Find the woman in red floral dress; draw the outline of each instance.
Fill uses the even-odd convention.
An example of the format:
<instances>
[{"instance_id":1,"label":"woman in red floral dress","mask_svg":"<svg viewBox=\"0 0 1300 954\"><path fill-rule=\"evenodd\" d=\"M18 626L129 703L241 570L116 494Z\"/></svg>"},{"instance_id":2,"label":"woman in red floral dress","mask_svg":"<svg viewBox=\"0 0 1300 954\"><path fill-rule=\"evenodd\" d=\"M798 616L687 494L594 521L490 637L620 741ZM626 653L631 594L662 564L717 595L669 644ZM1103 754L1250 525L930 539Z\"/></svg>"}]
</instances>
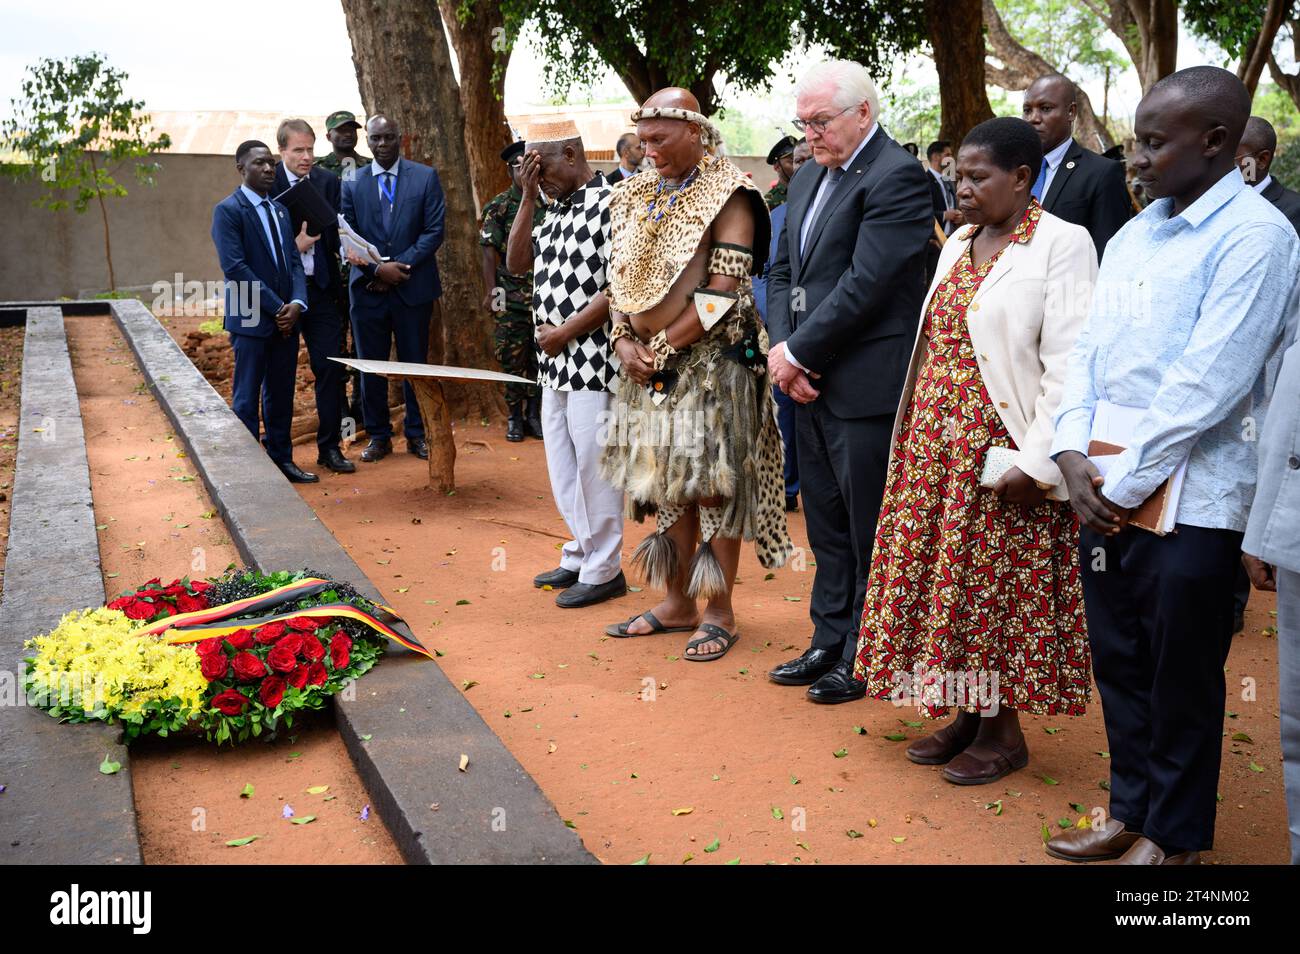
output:
<instances>
[{"instance_id":1,"label":"woman in red floral dress","mask_svg":"<svg viewBox=\"0 0 1300 954\"><path fill-rule=\"evenodd\" d=\"M1066 359L1085 320L1097 258L1088 232L1045 213L1031 194L1043 160L1034 129L1020 119L1000 118L978 125L964 140L958 156L957 200L969 226L946 242L927 302L899 412L864 605L855 675L867 681L867 695L915 706L932 719L959 710L953 722L907 749L912 762L946 765L944 777L957 784L988 783L1028 764L1028 752L1017 714L1080 715L1090 698L1090 662L1078 566L1078 529L1059 471L1048 455Z\"/></svg>"}]
</instances>

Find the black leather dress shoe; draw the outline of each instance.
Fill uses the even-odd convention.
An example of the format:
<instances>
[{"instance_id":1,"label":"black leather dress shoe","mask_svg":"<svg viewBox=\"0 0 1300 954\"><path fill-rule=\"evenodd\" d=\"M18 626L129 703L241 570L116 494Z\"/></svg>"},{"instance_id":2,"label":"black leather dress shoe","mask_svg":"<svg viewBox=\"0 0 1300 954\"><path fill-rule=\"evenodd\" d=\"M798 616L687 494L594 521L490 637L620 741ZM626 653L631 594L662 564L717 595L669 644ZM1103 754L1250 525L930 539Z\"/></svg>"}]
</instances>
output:
<instances>
[{"instance_id":1,"label":"black leather dress shoe","mask_svg":"<svg viewBox=\"0 0 1300 954\"><path fill-rule=\"evenodd\" d=\"M407 444L407 452L425 460L429 460L429 450L427 442L423 437L418 439L408 439Z\"/></svg>"},{"instance_id":2,"label":"black leather dress shoe","mask_svg":"<svg viewBox=\"0 0 1300 954\"><path fill-rule=\"evenodd\" d=\"M613 598L621 597L627 593L627 586L624 574L620 571L613 579L601 584L587 584L578 582L569 587L556 598L556 605L562 608L578 608L597 604Z\"/></svg>"},{"instance_id":3,"label":"black leather dress shoe","mask_svg":"<svg viewBox=\"0 0 1300 954\"><path fill-rule=\"evenodd\" d=\"M311 483L320 481L318 475L303 471L291 461L277 465L289 481L296 483Z\"/></svg>"},{"instance_id":4,"label":"black leather dress shoe","mask_svg":"<svg viewBox=\"0 0 1300 954\"><path fill-rule=\"evenodd\" d=\"M570 587L578 583L579 577L578 571L568 570L562 567L534 576L533 585L538 588L550 585L554 589L562 589Z\"/></svg>"},{"instance_id":5,"label":"black leather dress shoe","mask_svg":"<svg viewBox=\"0 0 1300 954\"><path fill-rule=\"evenodd\" d=\"M772 682L783 685L811 685L828 672L841 658L840 651L832 652L828 650L814 647L808 650L798 658L779 665L767 674Z\"/></svg>"},{"instance_id":6,"label":"black leather dress shoe","mask_svg":"<svg viewBox=\"0 0 1300 954\"><path fill-rule=\"evenodd\" d=\"M808 689L806 695L811 701L826 704L836 704L862 699L866 692L866 681L858 681L853 677L852 664L841 660L835 664L831 670Z\"/></svg>"},{"instance_id":7,"label":"black leather dress shoe","mask_svg":"<svg viewBox=\"0 0 1300 954\"><path fill-rule=\"evenodd\" d=\"M356 469L356 465L345 457L338 448L331 448L319 454L317 463L337 473L353 473Z\"/></svg>"},{"instance_id":8,"label":"black leather dress shoe","mask_svg":"<svg viewBox=\"0 0 1300 954\"><path fill-rule=\"evenodd\" d=\"M371 438L361 454L361 459L366 462L375 462L380 460L392 452L392 445L391 440L382 438Z\"/></svg>"}]
</instances>

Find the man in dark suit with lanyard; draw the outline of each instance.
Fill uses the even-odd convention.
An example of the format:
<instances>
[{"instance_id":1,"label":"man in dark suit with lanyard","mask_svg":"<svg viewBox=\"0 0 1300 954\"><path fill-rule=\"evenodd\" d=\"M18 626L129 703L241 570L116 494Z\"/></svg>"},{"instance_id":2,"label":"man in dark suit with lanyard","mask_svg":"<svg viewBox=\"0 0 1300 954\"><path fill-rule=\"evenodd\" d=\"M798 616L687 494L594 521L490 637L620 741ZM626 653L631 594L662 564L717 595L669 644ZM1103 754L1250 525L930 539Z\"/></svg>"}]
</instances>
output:
<instances>
[{"instance_id":1,"label":"man in dark suit with lanyard","mask_svg":"<svg viewBox=\"0 0 1300 954\"><path fill-rule=\"evenodd\" d=\"M298 349L298 321L306 308L307 288L300 255L295 244L287 210L268 196L275 183L275 158L265 143L250 140L239 145L234 158L244 184L215 207L211 233L226 281L224 327L229 332L235 359L231 407L256 440L259 435L259 407L265 428L264 447L272 460L292 482L316 482L319 478L298 468L292 460L291 430Z\"/></svg>"},{"instance_id":2,"label":"man in dark suit with lanyard","mask_svg":"<svg viewBox=\"0 0 1300 954\"><path fill-rule=\"evenodd\" d=\"M790 182L787 215L768 283L769 369L775 383L796 401L796 436L801 486L809 538L817 563L810 610L814 631L810 650L771 671L768 678L781 685L809 685L808 696L814 702L837 703L863 698L866 685L853 679L853 664L893 425L925 291L926 249L935 224L927 176L919 163L878 125L878 94L864 67L847 61L831 61L814 68L796 87L797 128L805 130L816 164L806 163Z\"/></svg>"},{"instance_id":3,"label":"man in dark suit with lanyard","mask_svg":"<svg viewBox=\"0 0 1300 954\"><path fill-rule=\"evenodd\" d=\"M352 179L343 183L342 213L354 230L377 247L385 261L378 265L353 263L350 278L352 329L359 357L386 361L395 341L398 361L421 363L427 362L432 306L442 292L435 256L444 238L445 197L435 169L399 156L400 131L396 122L378 114L367 122L367 138L374 160L356 171ZM387 381L380 375L362 374L364 419L369 440L361 460L374 463L392 452L392 430L387 403ZM405 434L408 452L427 460L429 451L420 414L411 385L405 382Z\"/></svg>"},{"instance_id":4,"label":"man in dark suit with lanyard","mask_svg":"<svg viewBox=\"0 0 1300 954\"><path fill-rule=\"evenodd\" d=\"M337 308L341 279L339 267L339 239L337 225L333 224L314 236L308 233L306 222L296 206L289 209L295 243L302 258L307 285L308 307L301 329L314 378L314 390L318 419L317 437L318 463L338 473L354 473L356 465L344 457L339 447L344 409L344 389L345 367L330 359L341 355L344 341L344 317ZM341 201L341 185L338 176L314 166L315 135L309 124L299 118L282 121L276 134L281 160L276 167L275 192L280 195L303 178L307 178L337 215Z\"/></svg>"},{"instance_id":5,"label":"man in dark suit with lanyard","mask_svg":"<svg viewBox=\"0 0 1300 954\"><path fill-rule=\"evenodd\" d=\"M1031 191L1045 210L1068 222L1085 227L1091 235L1100 261L1108 241L1131 217L1133 210L1125 180L1123 163L1108 159L1086 149L1071 137L1077 110L1077 91L1073 82L1061 74L1049 74L1036 80L1026 91L1023 103L1023 118L1036 129L1043 147L1044 163Z\"/></svg>"}]
</instances>

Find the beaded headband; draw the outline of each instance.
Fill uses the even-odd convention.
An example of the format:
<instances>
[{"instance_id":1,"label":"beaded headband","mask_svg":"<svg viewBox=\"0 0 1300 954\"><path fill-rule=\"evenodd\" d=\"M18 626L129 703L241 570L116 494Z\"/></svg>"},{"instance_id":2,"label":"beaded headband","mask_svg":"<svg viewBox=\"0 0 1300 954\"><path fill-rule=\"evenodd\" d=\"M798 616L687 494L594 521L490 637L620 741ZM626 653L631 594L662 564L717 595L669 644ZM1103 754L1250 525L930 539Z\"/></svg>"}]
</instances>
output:
<instances>
[{"instance_id":1,"label":"beaded headband","mask_svg":"<svg viewBox=\"0 0 1300 954\"><path fill-rule=\"evenodd\" d=\"M632 114L631 121L635 124L645 119L660 118L683 121L699 125L701 129L701 142L708 150L722 145L722 135L715 125L705 116L695 111L677 107L642 107Z\"/></svg>"}]
</instances>

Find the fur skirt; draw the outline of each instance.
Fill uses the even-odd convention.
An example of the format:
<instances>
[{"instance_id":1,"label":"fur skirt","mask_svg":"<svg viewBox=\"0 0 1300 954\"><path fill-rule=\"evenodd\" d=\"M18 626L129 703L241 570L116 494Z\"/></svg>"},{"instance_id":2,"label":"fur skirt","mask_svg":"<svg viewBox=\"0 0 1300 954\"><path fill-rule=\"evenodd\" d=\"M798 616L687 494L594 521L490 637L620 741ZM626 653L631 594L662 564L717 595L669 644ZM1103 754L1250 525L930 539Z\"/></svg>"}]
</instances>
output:
<instances>
[{"instance_id":1,"label":"fur skirt","mask_svg":"<svg viewBox=\"0 0 1300 954\"><path fill-rule=\"evenodd\" d=\"M783 450L766 365L768 339L757 312L749 282L742 284L738 304L697 343L678 352L650 386L641 386L621 376L602 439L602 476L626 494L628 515L640 522L663 508L680 508L714 496L723 500L717 536L753 540L762 566L781 567L792 549L784 512Z\"/></svg>"}]
</instances>

